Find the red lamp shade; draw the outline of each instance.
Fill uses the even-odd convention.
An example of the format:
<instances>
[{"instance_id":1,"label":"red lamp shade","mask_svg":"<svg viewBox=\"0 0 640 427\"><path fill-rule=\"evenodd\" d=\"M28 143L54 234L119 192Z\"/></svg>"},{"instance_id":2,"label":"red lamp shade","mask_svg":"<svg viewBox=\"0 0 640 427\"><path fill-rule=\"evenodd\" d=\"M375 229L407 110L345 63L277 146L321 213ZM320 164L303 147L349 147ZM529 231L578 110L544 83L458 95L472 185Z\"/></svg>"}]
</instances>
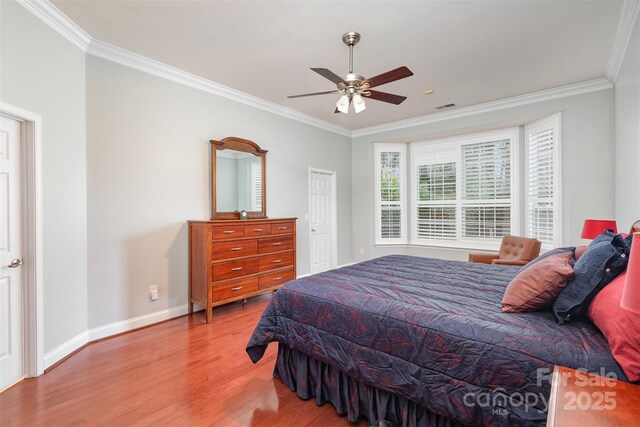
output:
<instances>
[{"instance_id":1,"label":"red lamp shade","mask_svg":"<svg viewBox=\"0 0 640 427\"><path fill-rule=\"evenodd\" d=\"M617 233L617 226L616 221L612 220L602 220L586 219L583 228L581 238L586 239L593 239L604 232L607 229L611 230L615 233Z\"/></svg>"},{"instance_id":2,"label":"red lamp shade","mask_svg":"<svg viewBox=\"0 0 640 427\"><path fill-rule=\"evenodd\" d=\"M632 242L630 255L626 275L623 293L620 306L624 309L637 314L640 314L640 233L634 233Z\"/></svg>"}]
</instances>

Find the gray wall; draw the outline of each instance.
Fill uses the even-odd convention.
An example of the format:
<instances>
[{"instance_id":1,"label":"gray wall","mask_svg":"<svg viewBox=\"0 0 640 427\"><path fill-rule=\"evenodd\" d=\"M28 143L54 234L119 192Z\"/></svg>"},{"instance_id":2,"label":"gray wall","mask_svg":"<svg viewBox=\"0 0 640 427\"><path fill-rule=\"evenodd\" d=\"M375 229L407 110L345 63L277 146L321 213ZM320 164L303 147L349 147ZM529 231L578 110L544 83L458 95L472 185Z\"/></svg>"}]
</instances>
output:
<instances>
[{"instance_id":1,"label":"gray wall","mask_svg":"<svg viewBox=\"0 0 640 427\"><path fill-rule=\"evenodd\" d=\"M0 60L0 100L40 115L43 119L42 150L43 173L44 291L44 352L49 351L86 330L87 326L87 248L85 114L85 54L14 1L0 2L0 33L1 37Z\"/></svg>"},{"instance_id":2,"label":"gray wall","mask_svg":"<svg viewBox=\"0 0 640 427\"><path fill-rule=\"evenodd\" d=\"M465 259L466 251L413 248L374 248L373 142L412 141L519 125L562 110L563 141L564 243L577 243L585 217L616 217L624 229L632 219L640 218L640 104L640 37L637 23L615 91L616 135L614 148L614 90L609 90L357 138L344 137L86 55L13 1L0 1L0 100L43 116L45 353L88 329L187 303L187 219L209 219L209 139L235 136L253 140L269 151L267 163L267 200L269 217L298 216L298 274L309 273L309 241L304 216L308 209L308 166L338 171L338 264L391 253L400 253ZM149 302L148 285L160 285L160 300Z\"/></svg>"},{"instance_id":3,"label":"gray wall","mask_svg":"<svg viewBox=\"0 0 640 427\"><path fill-rule=\"evenodd\" d=\"M439 122L371 135L354 138L352 145L353 223L353 260L357 261L392 253L400 253L449 259L467 259L468 250L404 247L375 247L374 242L374 179L373 142L409 142L520 125L558 112L562 113L563 244L574 244L585 243L579 238L585 217L612 218L614 214L614 140L613 89L601 91ZM360 248L364 249L365 255L360 254Z\"/></svg>"},{"instance_id":4,"label":"gray wall","mask_svg":"<svg viewBox=\"0 0 640 427\"><path fill-rule=\"evenodd\" d=\"M217 184L216 199L217 210L222 211L235 211L238 206L238 190L239 186L238 165L238 159L220 156L216 158L216 180Z\"/></svg>"},{"instance_id":5,"label":"gray wall","mask_svg":"<svg viewBox=\"0 0 640 427\"><path fill-rule=\"evenodd\" d=\"M627 231L633 221L640 219L640 19L637 19L615 87L615 123L616 145L615 157L616 171L615 178L616 200L616 217L619 226L623 231Z\"/></svg>"},{"instance_id":6,"label":"gray wall","mask_svg":"<svg viewBox=\"0 0 640 427\"><path fill-rule=\"evenodd\" d=\"M95 327L187 303L187 219L206 220L210 216L209 140L235 136L252 140L267 150L267 208L269 217L298 217L298 274L309 273L309 252L308 229L303 217L308 210L308 167L337 170L338 188L338 264L351 262L351 152L350 139L159 78L94 57L87 56L87 116L88 274L89 328ZM148 286L159 284L160 298L155 303L148 300Z\"/></svg>"}]
</instances>

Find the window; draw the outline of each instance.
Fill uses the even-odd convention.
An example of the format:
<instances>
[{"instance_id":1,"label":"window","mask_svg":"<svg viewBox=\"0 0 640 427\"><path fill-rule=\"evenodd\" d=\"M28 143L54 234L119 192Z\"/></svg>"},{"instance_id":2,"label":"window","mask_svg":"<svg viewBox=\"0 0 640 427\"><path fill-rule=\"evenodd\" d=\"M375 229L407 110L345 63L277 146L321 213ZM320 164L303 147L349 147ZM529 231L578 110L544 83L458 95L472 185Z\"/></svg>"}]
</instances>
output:
<instances>
[{"instance_id":1,"label":"window","mask_svg":"<svg viewBox=\"0 0 640 427\"><path fill-rule=\"evenodd\" d=\"M561 161L560 157L561 113L523 126L476 134L408 144L410 161L405 160L405 144L376 144L376 244L398 243L471 249L497 250L504 235L512 234L538 238L545 249L562 246L561 215ZM520 156L520 135L524 135L524 156Z\"/></svg>"},{"instance_id":2,"label":"window","mask_svg":"<svg viewBox=\"0 0 640 427\"><path fill-rule=\"evenodd\" d=\"M251 197L252 211L262 211L262 166L261 162L252 162L250 167Z\"/></svg>"},{"instance_id":3,"label":"window","mask_svg":"<svg viewBox=\"0 0 640 427\"><path fill-rule=\"evenodd\" d=\"M512 128L500 131L427 142L411 144L411 168L412 180L411 195L412 243L460 247L495 248L504 235L519 231L518 221L519 201L510 190L517 185L517 177L518 153L518 128Z\"/></svg>"},{"instance_id":4,"label":"window","mask_svg":"<svg viewBox=\"0 0 640 427\"><path fill-rule=\"evenodd\" d=\"M405 197L405 144L375 144L376 173L375 189L376 195L376 243L406 243L407 232L406 227Z\"/></svg>"},{"instance_id":5,"label":"window","mask_svg":"<svg viewBox=\"0 0 640 427\"><path fill-rule=\"evenodd\" d=\"M536 238L542 242L543 247L550 248L561 245L562 235L561 229L560 198L560 113L550 117L531 124L525 127L525 133L527 153L525 160L525 212L526 236Z\"/></svg>"},{"instance_id":6,"label":"window","mask_svg":"<svg viewBox=\"0 0 640 427\"><path fill-rule=\"evenodd\" d=\"M500 140L488 140L481 142L461 145L462 172L461 187L461 216L462 222L461 233L463 238L486 238L495 239L510 234L512 205L511 190L511 139L507 138Z\"/></svg>"},{"instance_id":7,"label":"window","mask_svg":"<svg viewBox=\"0 0 640 427\"><path fill-rule=\"evenodd\" d=\"M415 206L414 211L415 236L420 239L456 240L457 216L456 208L457 194L457 165L455 153L446 145L435 145L426 150L412 150L413 165L412 170L415 188L414 194Z\"/></svg>"}]
</instances>

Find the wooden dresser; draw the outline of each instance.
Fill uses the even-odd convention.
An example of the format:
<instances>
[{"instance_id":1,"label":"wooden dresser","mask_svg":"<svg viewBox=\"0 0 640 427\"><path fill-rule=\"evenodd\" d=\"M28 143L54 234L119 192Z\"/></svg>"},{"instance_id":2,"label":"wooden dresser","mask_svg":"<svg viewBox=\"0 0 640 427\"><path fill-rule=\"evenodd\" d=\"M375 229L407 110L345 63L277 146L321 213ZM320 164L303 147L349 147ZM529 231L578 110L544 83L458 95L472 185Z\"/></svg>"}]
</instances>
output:
<instances>
[{"instance_id":1,"label":"wooden dresser","mask_svg":"<svg viewBox=\"0 0 640 427\"><path fill-rule=\"evenodd\" d=\"M296 278L296 217L282 219L265 219L189 221L189 313L193 312L194 303L206 307L206 322L210 323L212 315L212 307L238 300L277 290L283 283Z\"/></svg>"}]
</instances>

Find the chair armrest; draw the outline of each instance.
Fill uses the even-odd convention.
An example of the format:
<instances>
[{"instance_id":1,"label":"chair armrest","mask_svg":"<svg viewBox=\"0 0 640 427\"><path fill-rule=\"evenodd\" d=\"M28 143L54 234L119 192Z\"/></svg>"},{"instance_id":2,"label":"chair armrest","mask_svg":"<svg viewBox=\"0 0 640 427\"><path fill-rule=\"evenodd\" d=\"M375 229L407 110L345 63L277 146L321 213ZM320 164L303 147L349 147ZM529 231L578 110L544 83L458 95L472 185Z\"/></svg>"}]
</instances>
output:
<instances>
[{"instance_id":1,"label":"chair armrest","mask_svg":"<svg viewBox=\"0 0 640 427\"><path fill-rule=\"evenodd\" d=\"M501 265L523 266L529 263L529 261L523 260L510 260L496 259L492 261L492 264Z\"/></svg>"},{"instance_id":2,"label":"chair armrest","mask_svg":"<svg viewBox=\"0 0 640 427\"><path fill-rule=\"evenodd\" d=\"M469 253L469 262L478 263L490 264L495 260L497 260L498 256L498 254L475 253L471 253L470 255Z\"/></svg>"}]
</instances>

